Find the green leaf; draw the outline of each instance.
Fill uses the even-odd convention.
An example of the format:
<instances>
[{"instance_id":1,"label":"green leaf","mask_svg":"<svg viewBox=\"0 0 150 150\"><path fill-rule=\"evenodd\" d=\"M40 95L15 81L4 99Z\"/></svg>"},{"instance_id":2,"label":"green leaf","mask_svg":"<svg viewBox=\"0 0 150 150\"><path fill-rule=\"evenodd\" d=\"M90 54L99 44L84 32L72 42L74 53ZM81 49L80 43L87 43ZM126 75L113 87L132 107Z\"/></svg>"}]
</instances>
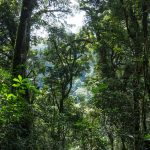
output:
<instances>
[{"instance_id":1,"label":"green leaf","mask_svg":"<svg viewBox=\"0 0 150 150\"><path fill-rule=\"evenodd\" d=\"M107 89L109 87L105 84L104 83L100 84L100 85L93 88L92 91L94 93L102 92L103 91Z\"/></svg>"},{"instance_id":2,"label":"green leaf","mask_svg":"<svg viewBox=\"0 0 150 150\"><path fill-rule=\"evenodd\" d=\"M19 87L21 85L18 83L16 84L11 85L14 87Z\"/></svg>"},{"instance_id":3,"label":"green leaf","mask_svg":"<svg viewBox=\"0 0 150 150\"><path fill-rule=\"evenodd\" d=\"M27 83L29 82L28 78L24 78L22 81L22 82Z\"/></svg>"},{"instance_id":4,"label":"green leaf","mask_svg":"<svg viewBox=\"0 0 150 150\"><path fill-rule=\"evenodd\" d=\"M149 140L150 140L150 134L148 134L144 136L144 139Z\"/></svg>"},{"instance_id":5,"label":"green leaf","mask_svg":"<svg viewBox=\"0 0 150 150\"><path fill-rule=\"evenodd\" d=\"M12 94L8 94L7 97L7 99L12 98L16 98L16 96L15 95L11 93Z\"/></svg>"},{"instance_id":6,"label":"green leaf","mask_svg":"<svg viewBox=\"0 0 150 150\"><path fill-rule=\"evenodd\" d=\"M22 76L20 75L18 75L18 78L21 82L22 80Z\"/></svg>"},{"instance_id":7,"label":"green leaf","mask_svg":"<svg viewBox=\"0 0 150 150\"><path fill-rule=\"evenodd\" d=\"M16 78L15 78L12 80L20 83L20 81Z\"/></svg>"},{"instance_id":8,"label":"green leaf","mask_svg":"<svg viewBox=\"0 0 150 150\"><path fill-rule=\"evenodd\" d=\"M24 94L25 94L25 90L19 90L19 93Z\"/></svg>"}]
</instances>

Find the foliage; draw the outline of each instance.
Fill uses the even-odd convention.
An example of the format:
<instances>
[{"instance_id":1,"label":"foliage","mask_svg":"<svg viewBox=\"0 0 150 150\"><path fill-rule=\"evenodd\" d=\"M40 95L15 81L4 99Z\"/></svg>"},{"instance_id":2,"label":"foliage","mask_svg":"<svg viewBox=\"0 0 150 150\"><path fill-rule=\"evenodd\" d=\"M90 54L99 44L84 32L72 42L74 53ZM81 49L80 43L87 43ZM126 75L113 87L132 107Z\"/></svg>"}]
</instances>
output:
<instances>
[{"instance_id":1,"label":"foliage","mask_svg":"<svg viewBox=\"0 0 150 150\"><path fill-rule=\"evenodd\" d=\"M21 1L15 0L8 1L0 0L0 86L0 149L5 150L43 150L74 150L140 150L149 149L149 132L150 128L149 123L150 86L149 53L150 42L149 35L150 20L149 1L147 0L139 1L141 0L89 0L78 0L80 9L85 12L85 23L79 33L71 33L68 29L70 26L66 24L65 20L68 14L72 14L72 5L70 0L25 0ZM41 30L43 35L38 35ZM45 36L44 32L48 33Z\"/></svg>"}]
</instances>

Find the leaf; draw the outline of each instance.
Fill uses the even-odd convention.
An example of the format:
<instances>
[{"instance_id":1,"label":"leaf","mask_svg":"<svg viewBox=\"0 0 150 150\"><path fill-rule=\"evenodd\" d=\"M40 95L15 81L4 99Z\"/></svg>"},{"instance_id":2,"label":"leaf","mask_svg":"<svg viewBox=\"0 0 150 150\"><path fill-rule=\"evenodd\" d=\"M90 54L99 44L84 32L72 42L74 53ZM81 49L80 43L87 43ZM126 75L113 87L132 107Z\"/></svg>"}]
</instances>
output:
<instances>
[{"instance_id":1,"label":"leaf","mask_svg":"<svg viewBox=\"0 0 150 150\"><path fill-rule=\"evenodd\" d=\"M28 78L24 78L22 81L22 82L27 83L29 82Z\"/></svg>"},{"instance_id":2,"label":"leaf","mask_svg":"<svg viewBox=\"0 0 150 150\"><path fill-rule=\"evenodd\" d=\"M16 98L16 96L15 95L11 93L12 94L8 94L7 97L7 99L12 98Z\"/></svg>"},{"instance_id":3,"label":"leaf","mask_svg":"<svg viewBox=\"0 0 150 150\"><path fill-rule=\"evenodd\" d=\"M108 88L108 85L103 83L104 84L100 84L99 89L100 90L104 90Z\"/></svg>"},{"instance_id":4,"label":"leaf","mask_svg":"<svg viewBox=\"0 0 150 150\"><path fill-rule=\"evenodd\" d=\"M102 92L103 91L107 89L109 87L105 84L103 83L98 86L93 88L92 91L94 93Z\"/></svg>"},{"instance_id":5,"label":"leaf","mask_svg":"<svg viewBox=\"0 0 150 150\"><path fill-rule=\"evenodd\" d=\"M20 75L18 75L18 78L21 82L22 80L22 76Z\"/></svg>"},{"instance_id":6,"label":"leaf","mask_svg":"<svg viewBox=\"0 0 150 150\"><path fill-rule=\"evenodd\" d=\"M16 78L15 78L12 80L20 83L20 81Z\"/></svg>"},{"instance_id":7,"label":"leaf","mask_svg":"<svg viewBox=\"0 0 150 150\"><path fill-rule=\"evenodd\" d=\"M149 140L150 140L150 134L148 134L144 136L144 139Z\"/></svg>"},{"instance_id":8,"label":"leaf","mask_svg":"<svg viewBox=\"0 0 150 150\"><path fill-rule=\"evenodd\" d=\"M24 94L25 94L25 90L19 90L19 93Z\"/></svg>"},{"instance_id":9,"label":"leaf","mask_svg":"<svg viewBox=\"0 0 150 150\"><path fill-rule=\"evenodd\" d=\"M121 53L122 49L116 45L115 45L113 49L113 51L117 53Z\"/></svg>"},{"instance_id":10,"label":"leaf","mask_svg":"<svg viewBox=\"0 0 150 150\"><path fill-rule=\"evenodd\" d=\"M11 85L14 87L19 87L21 85L18 83L16 84Z\"/></svg>"}]
</instances>

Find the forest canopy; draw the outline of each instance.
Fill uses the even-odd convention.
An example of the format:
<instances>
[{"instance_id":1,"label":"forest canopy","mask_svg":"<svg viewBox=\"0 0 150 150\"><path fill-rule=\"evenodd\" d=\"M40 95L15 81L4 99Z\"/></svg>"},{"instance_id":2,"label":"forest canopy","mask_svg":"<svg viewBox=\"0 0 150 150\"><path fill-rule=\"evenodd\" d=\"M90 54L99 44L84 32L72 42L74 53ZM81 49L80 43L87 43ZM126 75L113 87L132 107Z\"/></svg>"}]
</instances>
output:
<instances>
[{"instance_id":1,"label":"forest canopy","mask_svg":"<svg viewBox=\"0 0 150 150\"><path fill-rule=\"evenodd\" d=\"M0 150L150 150L150 49L150 0L78 0L75 2L72 0L0 0L0 104ZM74 33L72 31L73 25L66 21L69 16L75 15L78 11L84 13L84 24L78 32Z\"/></svg>"}]
</instances>

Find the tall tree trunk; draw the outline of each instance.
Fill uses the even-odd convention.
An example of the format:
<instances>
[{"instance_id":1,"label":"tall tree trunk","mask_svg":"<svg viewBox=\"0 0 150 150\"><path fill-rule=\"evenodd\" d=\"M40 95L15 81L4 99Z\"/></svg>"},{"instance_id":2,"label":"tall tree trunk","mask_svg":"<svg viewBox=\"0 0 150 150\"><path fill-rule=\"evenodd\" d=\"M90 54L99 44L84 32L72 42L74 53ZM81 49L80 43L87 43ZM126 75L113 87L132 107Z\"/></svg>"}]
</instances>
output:
<instances>
[{"instance_id":1,"label":"tall tree trunk","mask_svg":"<svg viewBox=\"0 0 150 150\"><path fill-rule=\"evenodd\" d=\"M141 150L141 138L140 123L140 101L141 97L140 90L140 74L139 70L140 66L140 63L137 61L135 65L135 72L133 82L133 89L134 87L133 92L134 108L134 117L133 115L134 119L134 150Z\"/></svg>"},{"instance_id":2,"label":"tall tree trunk","mask_svg":"<svg viewBox=\"0 0 150 150\"><path fill-rule=\"evenodd\" d=\"M35 3L35 0L23 0L22 4L22 8L21 13L20 20L17 33L15 49L13 63L13 71L12 69L13 78L15 78L20 74L24 79L26 75L26 62L29 49L30 35L30 30L31 18L33 7ZM18 127L20 131L16 133L19 138L23 138L26 142L30 134L30 131L32 122L31 110L30 112L31 108L29 107L30 101L28 90L26 88L25 94L23 94L21 95L24 100L24 103L26 103L26 112L24 112L23 116L19 122L16 124L19 124ZM26 147L28 146L26 145L25 145ZM28 114L25 114L26 113Z\"/></svg>"},{"instance_id":3,"label":"tall tree trunk","mask_svg":"<svg viewBox=\"0 0 150 150\"><path fill-rule=\"evenodd\" d=\"M121 137L122 149L120 150L128 150L126 148L124 139Z\"/></svg>"},{"instance_id":4,"label":"tall tree trunk","mask_svg":"<svg viewBox=\"0 0 150 150\"><path fill-rule=\"evenodd\" d=\"M133 113L134 121L134 150L142 150L143 146L142 136L143 136L141 131L143 130L143 126L141 126L141 121L143 120L143 116L141 114L143 94L141 92L141 77L143 73L142 65L142 61L141 57L143 53L143 48L141 39L143 38L141 32L141 27L137 18L136 14L133 10L132 6L128 8L125 4L127 3L123 0L120 0L121 4L122 3L127 30L130 40L131 38L132 43L132 47L134 54L134 61L133 66L134 64L133 81L133 97L134 115ZM144 16L143 20L145 18ZM143 28L145 26L144 24ZM145 32L144 35L145 37ZM144 8L145 6L142 8Z\"/></svg>"},{"instance_id":5,"label":"tall tree trunk","mask_svg":"<svg viewBox=\"0 0 150 150\"><path fill-rule=\"evenodd\" d=\"M34 3L34 0L23 0L21 14L20 18L20 22L18 28L16 40L15 50L14 54L13 65L13 76L15 77L19 74L25 77L26 68L26 64L27 56L29 48L30 32L30 28L31 16Z\"/></svg>"},{"instance_id":6,"label":"tall tree trunk","mask_svg":"<svg viewBox=\"0 0 150 150\"><path fill-rule=\"evenodd\" d=\"M142 17L143 33L144 39L143 37L144 41L143 40L144 45L143 50L144 52L143 57L144 55L143 60L143 65L144 75L145 87L145 91L146 89L145 94L146 96L149 95L148 96L150 100L150 80L149 65L149 54L148 39L148 0L143 0L142 7L142 9L143 13L142 11L143 16ZM143 101L142 106L143 123L144 133L148 132L147 131L146 120L146 105L147 101L145 97L144 97ZM147 94L146 93L149 93Z\"/></svg>"}]
</instances>

